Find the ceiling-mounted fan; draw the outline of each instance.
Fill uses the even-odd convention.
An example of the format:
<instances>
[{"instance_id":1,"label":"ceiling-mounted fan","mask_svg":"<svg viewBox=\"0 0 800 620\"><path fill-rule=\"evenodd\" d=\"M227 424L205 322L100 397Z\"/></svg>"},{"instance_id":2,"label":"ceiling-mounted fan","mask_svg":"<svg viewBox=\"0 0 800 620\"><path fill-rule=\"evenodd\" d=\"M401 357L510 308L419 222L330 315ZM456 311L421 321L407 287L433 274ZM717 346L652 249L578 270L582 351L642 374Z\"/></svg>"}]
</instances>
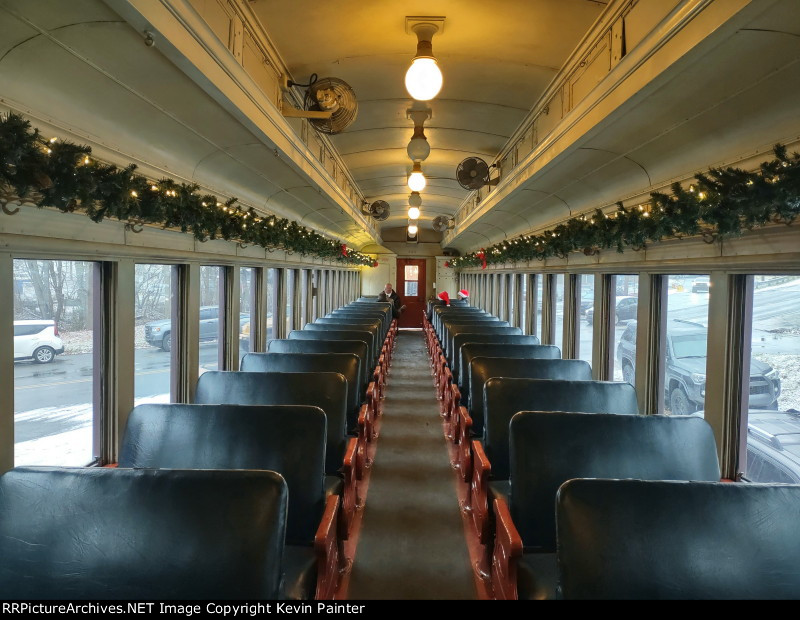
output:
<instances>
[{"instance_id":1,"label":"ceiling-mounted fan","mask_svg":"<svg viewBox=\"0 0 800 620\"><path fill-rule=\"evenodd\" d=\"M497 183L500 178L490 179L490 172L492 168L497 168L496 164L489 165L482 159L478 157L468 157L459 164L456 170L456 179L463 189L472 191L480 189L486 185L493 185Z\"/></svg>"},{"instance_id":2,"label":"ceiling-mounted fan","mask_svg":"<svg viewBox=\"0 0 800 620\"><path fill-rule=\"evenodd\" d=\"M285 82L286 89L296 86L306 87L303 104L305 110L299 110L283 105L281 111L284 116L306 118L317 131L328 134L338 134L348 127L357 117L358 105L355 93L349 85L341 79L333 77L319 79L317 74L312 74L308 84L302 84L289 80Z\"/></svg>"},{"instance_id":3,"label":"ceiling-mounted fan","mask_svg":"<svg viewBox=\"0 0 800 620\"><path fill-rule=\"evenodd\" d=\"M440 232L444 232L453 229L455 225L454 219L447 216L437 216L432 222L432 226L435 231Z\"/></svg>"},{"instance_id":4,"label":"ceiling-mounted fan","mask_svg":"<svg viewBox=\"0 0 800 620\"><path fill-rule=\"evenodd\" d=\"M372 217L377 221L385 221L390 216L390 205L385 200L377 200L371 203L363 203L361 209L363 215Z\"/></svg>"}]
</instances>

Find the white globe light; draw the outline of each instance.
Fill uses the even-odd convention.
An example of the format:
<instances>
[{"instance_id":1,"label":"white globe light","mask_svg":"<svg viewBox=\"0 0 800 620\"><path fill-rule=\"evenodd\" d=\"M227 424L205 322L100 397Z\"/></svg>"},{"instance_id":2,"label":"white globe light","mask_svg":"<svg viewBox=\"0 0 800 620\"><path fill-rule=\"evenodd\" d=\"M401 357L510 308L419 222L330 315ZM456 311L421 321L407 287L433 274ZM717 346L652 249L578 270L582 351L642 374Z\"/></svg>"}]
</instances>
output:
<instances>
[{"instance_id":1,"label":"white globe light","mask_svg":"<svg viewBox=\"0 0 800 620\"><path fill-rule=\"evenodd\" d=\"M422 191L426 185L426 181L425 177L422 172L412 172L408 180L408 187L413 191Z\"/></svg>"},{"instance_id":2,"label":"white globe light","mask_svg":"<svg viewBox=\"0 0 800 620\"><path fill-rule=\"evenodd\" d=\"M431 148L426 138L422 137L414 137L409 141L407 148L407 154L412 161L424 161L430 153Z\"/></svg>"},{"instance_id":3,"label":"white globe light","mask_svg":"<svg viewBox=\"0 0 800 620\"><path fill-rule=\"evenodd\" d=\"M441 89L443 81L443 77L441 72L435 59L428 57L416 57L413 61L405 76L405 84L408 92L415 100L426 101L435 97Z\"/></svg>"},{"instance_id":4,"label":"white globe light","mask_svg":"<svg viewBox=\"0 0 800 620\"><path fill-rule=\"evenodd\" d=\"M420 209L416 207L413 206L408 209L408 218L413 220L417 220L419 218L420 214Z\"/></svg>"},{"instance_id":5,"label":"white globe light","mask_svg":"<svg viewBox=\"0 0 800 620\"><path fill-rule=\"evenodd\" d=\"M422 203L422 200L419 192L412 192L409 197L408 204L413 207L420 207Z\"/></svg>"},{"instance_id":6,"label":"white globe light","mask_svg":"<svg viewBox=\"0 0 800 620\"><path fill-rule=\"evenodd\" d=\"M412 236L416 235L418 231L418 227L416 225L412 224L408 226L408 233L411 237Z\"/></svg>"}]
</instances>

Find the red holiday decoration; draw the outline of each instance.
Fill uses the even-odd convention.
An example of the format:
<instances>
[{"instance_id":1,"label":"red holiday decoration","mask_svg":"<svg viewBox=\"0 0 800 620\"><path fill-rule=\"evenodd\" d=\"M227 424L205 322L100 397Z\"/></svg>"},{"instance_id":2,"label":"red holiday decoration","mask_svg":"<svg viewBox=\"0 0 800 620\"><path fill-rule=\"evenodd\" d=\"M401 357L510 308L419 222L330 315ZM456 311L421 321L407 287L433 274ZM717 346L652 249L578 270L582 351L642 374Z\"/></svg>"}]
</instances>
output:
<instances>
[{"instance_id":1,"label":"red holiday decoration","mask_svg":"<svg viewBox=\"0 0 800 620\"><path fill-rule=\"evenodd\" d=\"M373 261L372 266L373 268L377 268L379 264L377 260L375 261Z\"/></svg>"},{"instance_id":2,"label":"red holiday decoration","mask_svg":"<svg viewBox=\"0 0 800 620\"><path fill-rule=\"evenodd\" d=\"M481 261L482 269L486 269L487 265L485 252L483 248L478 252L476 253L476 257Z\"/></svg>"},{"instance_id":3,"label":"red holiday decoration","mask_svg":"<svg viewBox=\"0 0 800 620\"><path fill-rule=\"evenodd\" d=\"M445 261L444 263L444 267L447 268L449 268L451 265L449 261Z\"/></svg>"},{"instance_id":4,"label":"red holiday decoration","mask_svg":"<svg viewBox=\"0 0 800 620\"><path fill-rule=\"evenodd\" d=\"M342 256L347 257L347 246L344 244L342 244L341 247L341 252Z\"/></svg>"}]
</instances>

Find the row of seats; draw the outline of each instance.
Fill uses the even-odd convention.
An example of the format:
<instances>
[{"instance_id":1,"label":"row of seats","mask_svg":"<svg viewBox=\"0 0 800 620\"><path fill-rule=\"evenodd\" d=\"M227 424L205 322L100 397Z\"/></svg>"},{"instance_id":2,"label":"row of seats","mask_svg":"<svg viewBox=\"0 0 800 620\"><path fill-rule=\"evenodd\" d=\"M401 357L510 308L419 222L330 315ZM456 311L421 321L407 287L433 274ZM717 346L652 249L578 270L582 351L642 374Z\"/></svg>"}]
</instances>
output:
<instances>
[{"instance_id":1,"label":"row of seats","mask_svg":"<svg viewBox=\"0 0 800 620\"><path fill-rule=\"evenodd\" d=\"M199 376L194 404L150 404L137 406L129 416L116 469L18 468L0 478L0 553L4 558L0 572L2 591L11 598L251 598L332 599L347 561L342 550L360 502L359 487L367 462L367 445L373 441L396 332L390 305L359 299L282 340L271 341L267 353L248 353L239 372L210 371Z\"/></svg>"},{"instance_id":2,"label":"row of seats","mask_svg":"<svg viewBox=\"0 0 800 620\"><path fill-rule=\"evenodd\" d=\"M721 483L715 442L710 426L698 417L638 416L636 393L628 383L592 381L590 365L578 360L562 360L556 348L518 342L519 334L498 333L500 321L478 309L434 307L424 326L448 438L456 444L456 465L468 487L465 511L471 516L476 534L485 551L477 568L499 599L606 598L698 598L795 597L800 583L793 556L786 551L763 559L760 551L780 549L774 537L785 537L793 551L800 543L800 537L783 526L773 527L776 519L790 519L800 506L800 488L776 490ZM743 523L720 526L721 522L740 514ZM762 566L764 573L752 575L749 564ZM768 512L759 514L761 501Z\"/></svg>"}]
</instances>

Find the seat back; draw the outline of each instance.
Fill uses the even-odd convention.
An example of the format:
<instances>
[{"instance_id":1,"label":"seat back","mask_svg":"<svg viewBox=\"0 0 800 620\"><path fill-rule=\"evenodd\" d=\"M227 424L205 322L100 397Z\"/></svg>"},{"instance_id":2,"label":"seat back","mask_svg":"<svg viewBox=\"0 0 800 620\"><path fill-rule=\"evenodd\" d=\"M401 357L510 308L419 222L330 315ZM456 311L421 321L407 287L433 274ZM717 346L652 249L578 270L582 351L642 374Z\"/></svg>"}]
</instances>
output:
<instances>
[{"instance_id":1,"label":"seat back","mask_svg":"<svg viewBox=\"0 0 800 620\"><path fill-rule=\"evenodd\" d=\"M368 358L367 365L369 369L373 368L378 360L375 354L374 335L368 331L348 329L335 329L337 326L326 325L328 326L318 325L317 328L291 331L288 335L289 340L358 340L367 344L368 348Z\"/></svg>"},{"instance_id":2,"label":"seat back","mask_svg":"<svg viewBox=\"0 0 800 620\"><path fill-rule=\"evenodd\" d=\"M365 390L369 382L370 370L368 355L369 350L366 342L358 340L303 340L275 339L268 342L268 352L273 353L350 353L359 356L362 376L362 384Z\"/></svg>"},{"instance_id":3,"label":"seat back","mask_svg":"<svg viewBox=\"0 0 800 620\"><path fill-rule=\"evenodd\" d=\"M465 325L474 325L479 326L488 325L500 327L506 327L510 324L506 321L502 321L493 315L483 314L482 315L466 316L456 316L454 317L449 315L441 320L438 330L438 335L440 339L446 339L452 327Z\"/></svg>"},{"instance_id":4,"label":"seat back","mask_svg":"<svg viewBox=\"0 0 800 620\"><path fill-rule=\"evenodd\" d=\"M633 478L655 480L672 480L719 481L720 473L713 431L705 420L690 416L648 416L582 413L522 412L513 416L510 425L510 478L511 482L510 511L527 550L555 552L556 539L554 505L556 493L560 485L571 478Z\"/></svg>"},{"instance_id":5,"label":"seat back","mask_svg":"<svg viewBox=\"0 0 800 620\"><path fill-rule=\"evenodd\" d=\"M324 510L323 480L325 473L326 417L321 408L305 406L199 405L175 404L144 404L134 408L127 421L118 463L122 468L177 469L210 469L271 470L280 474L288 484L289 496L286 542L290 544L311 544Z\"/></svg>"},{"instance_id":6,"label":"seat back","mask_svg":"<svg viewBox=\"0 0 800 620\"><path fill-rule=\"evenodd\" d=\"M592 413L639 414L635 390L630 384L621 382L553 380L543 379L501 378L493 377L484 383L484 448L492 466L492 474L495 479L506 481L509 477L509 423L514 414L521 411L562 411Z\"/></svg>"},{"instance_id":7,"label":"seat back","mask_svg":"<svg viewBox=\"0 0 800 620\"><path fill-rule=\"evenodd\" d=\"M469 401L469 409L473 424L472 429L478 435L482 434L484 418L483 401L482 395L485 383L492 377L569 380L576 381L588 381L592 379L590 365L584 360L542 359L522 359L487 357L478 357L471 360L469 375L469 394L481 395Z\"/></svg>"},{"instance_id":8,"label":"seat back","mask_svg":"<svg viewBox=\"0 0 800 620\"><path fill-rule=\"evenodd\" d=\"M482 336L468 342L463 342L460 333L454 340L454 376L458 373L458 384L462 394L462 400L469 395L469 365L472 359L479 356L490 357L500 357L520 359L561 359L560 349L553 345L541 345L537 336L531 335L514 336L498 335L488 335ZM459 371L463 368L463 376Z\"/></svg>"},{"instance_id":9,"label":"seat back","mask_svg":"<svg viewBox=\"0 0 800 620\"><path fill-rule=\"evenodd\" d=\"M361 364L359 357L353 354L337 353L249 353L242 359L241 372L282 372L287 373L304 372L308 373L323 372L332 372L342 374L347 379L347 410L348 420L347 425L348 431L357 429L358 408L363 400L365 386L362 385Z\"/></svg>"},{"instance_id":10,"label":"seat back","mask_svg":"<svg viewBox=\"0 0 800 620\"><path fill-rule=\"evenodd\" d=\"M788 485L620 480L571 480L559 489L557 502L558 564L563 598L575 599L796 599L800 590L800 571L796 568L800 550L800 531L797 527L797 516L800 512L800 486Z\"/></svg>"},{"instance_id":11,"label":"seat back","mask_svg":"<svg viewBox=\"0 0 800 620\"><path fill-rule=\"evenodd\" d=\"M362 310L347 308L340 308L329 313L326 317L335 318L349 318L369 321L378 318L381 322L381 333L385 336L388 331L391 324L392 316L391 312L388 313L381 309L369 310Z\"/></svg>"},{"instance_id":12,"label":"seat back","mask_svg":"<svg viewBox=\"0 0 800 620\"><path fill-rule=\"evenodd\" d=\"M16 599L154 600L221 599L274 599L280 595L288 491L284 479L273 471L205 471L27 467L11 470L0 477L0 597Z\"/></svg>"},{"instance_id":13,"label":"seat back","mask_svg":"<svg viewBox=\"0 0 800 620\"><path fill-rule=\"evenodd\" d=\"M326 473L334 476L342 465L347 442L347 380L342 374L329 372L310 373L263 373L249 372L207 371L198 378L195 399L196 404L282 405L306 405L320 408L325 412L327 420Z\"/></svg>"},{"instance_id":14,"label":"seat back","mask_svg":"<svg viewBox=\"0 0 800 620\"><path fill-rule=\"evenodd\" d=\"M487 323L483 325L472 323L455 325L451 325L447 330L445 354L451 367L454 362L456 352L454 344L456 336L460 334L491 334L522 335L522 330L518 327L513 327L499 323Z\"/></svg>"}]
</instances>

